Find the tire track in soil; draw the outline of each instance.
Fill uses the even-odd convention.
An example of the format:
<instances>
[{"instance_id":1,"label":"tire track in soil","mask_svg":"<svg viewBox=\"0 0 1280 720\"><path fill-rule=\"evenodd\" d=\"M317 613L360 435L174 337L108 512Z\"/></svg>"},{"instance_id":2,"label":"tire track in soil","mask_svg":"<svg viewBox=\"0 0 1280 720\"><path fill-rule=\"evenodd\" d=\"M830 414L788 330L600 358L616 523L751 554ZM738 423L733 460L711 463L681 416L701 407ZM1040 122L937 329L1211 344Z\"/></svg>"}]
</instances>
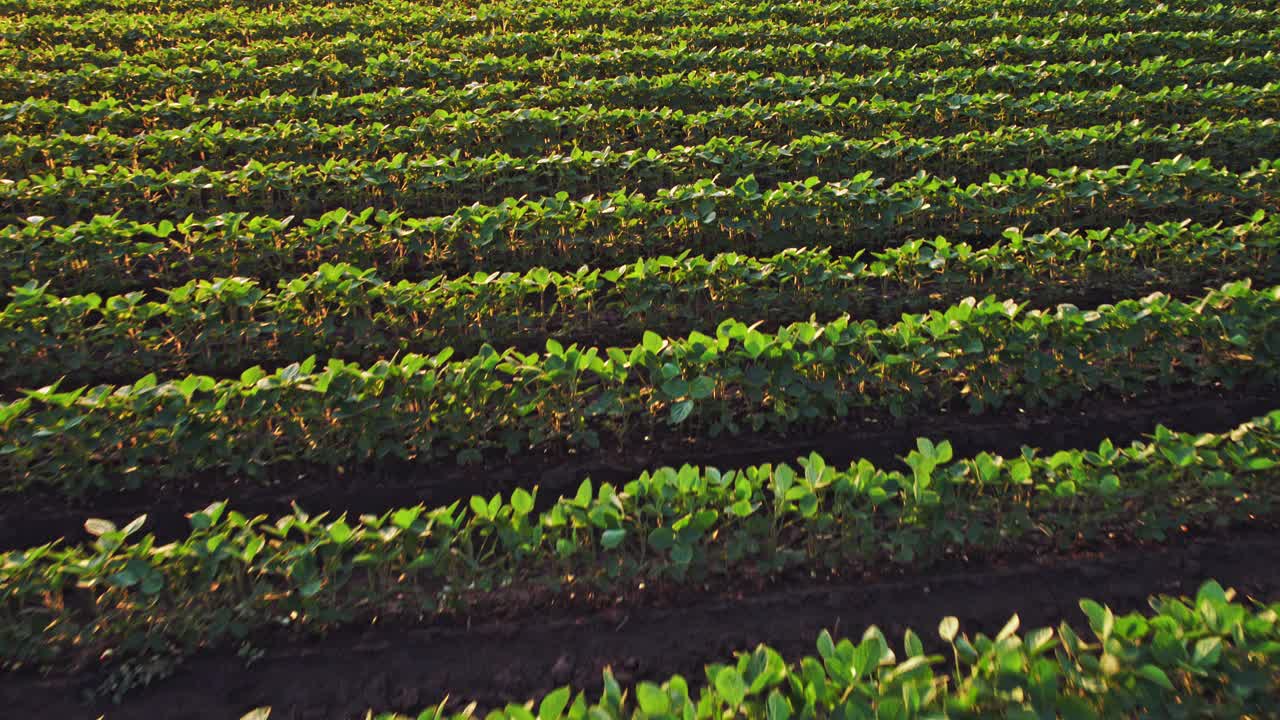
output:
<instances>
[{"instance_id":1,"label":"tire track in soil","mask_svg":"<svg viewBox=\"0 0 1280 720\"><path fill-rule=\"evenodd\" d=\"M0 515L0 550L30 547L61 538L74 542L90 540L82 525L87 517L105 518L122 525L145 513L149 517L145 528L166 543L189 533L187 514L229 497L233 508L248 515L265 514L273 517L289 513L293 502L312 513L380 514L389 509L419 504L438 506L475 495L509 494L515 487L539 486L538 507L543 510L564 494L571 494L585 478L619 485L660 466L709 465L724 470L765 463L789 463L816 450L830 464L843 467L863 457L883 467L899 467L899 457L914 448L917 436L950 440L959 458L987 451L1011 457L1027 445L1048 453L1063 449L1093 448L1105 438L1124 445L1154 431L1158 423L1185 432L1222 432L1280 407L1273 393L1202 388L1173 391L1128 402L1105 398L1089 398L1074 407L974 416L964 411L904 420L875 417L845 424L820 434L784 436L763 433L691 441L668 438L653 442L627 443L626 452L599 452L577 459L555 456L516 460L494 459L482 466L460 467L446 460L432 464L389 463L379 468L350 468L340 476L318 467L281 471L273 484L256 481L231 482L216 478L196 479L190 488L150 488L113 494L96 494L77 502L33 488L20 497L6 497Z\"/></svg>"},{"instance_id":2,"label":"tire track in soil","mask_svg":"<svg viewBox=\"0 0 1280 720\"><path fill-rule=\"evenodd\" d=\"M623 605L591 613L536 613L514 620L355 629L333 634L326 640L276 644L250 669L231 652L205 653L186 662L175 676L127 697L122 704L91 707L75 700L91 678L40 679L15 673L0 679L0 701L17 716L137 718L235 718L254 707L271 705L273 718L321 719L362 717L365 709L414 711L450 695L456 703L477 699L483 707L534 697L569 682L593 696L599 692L601 668L610 665L623 685L682 673L695 687L703 682L702 666L765 641L793 661L815 653L814 642L822 628L854 637L875 622L897 646L906 627L916 628L932 651L945 653L934 630L942 616L958 615L964 632L994 635L1014 612L1020 615L1023 631L1068 620L1077 630L1087 627L1075 601L1088 596L1121 611L1144 609L1150 594L1192 594L1204 579L1215 578L1244 597L1273 601L1280 598L1280 534L1269 526L1179 539L1165 547L1131 547L1078 557L1025 559L986 565L961 562L938 573L828 583L781 580L765 592L673 592L648 604Z\"/></svg>"}]
</instances>

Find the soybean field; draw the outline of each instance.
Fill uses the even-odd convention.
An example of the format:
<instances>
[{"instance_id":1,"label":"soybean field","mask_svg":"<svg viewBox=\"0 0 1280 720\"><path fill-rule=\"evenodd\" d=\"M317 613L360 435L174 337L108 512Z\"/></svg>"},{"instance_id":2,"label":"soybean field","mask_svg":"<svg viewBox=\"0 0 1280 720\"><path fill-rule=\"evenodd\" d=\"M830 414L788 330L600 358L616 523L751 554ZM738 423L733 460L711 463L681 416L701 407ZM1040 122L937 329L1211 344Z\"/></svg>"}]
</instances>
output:
<instances>
[{"instance_id":1,"label":"soybean field","mask_svg":"<svg viewBox=\"0 0 1280 720\"><path fill-rule=\"evenodd\" d=\"M613 719L1280 718L1280 413L1280 8L1271 0L1166 3L1147 0L635 0L439 0L0 0L0 507L0 704L15 717L128 718Z\"/></svg>"}]
</instances>

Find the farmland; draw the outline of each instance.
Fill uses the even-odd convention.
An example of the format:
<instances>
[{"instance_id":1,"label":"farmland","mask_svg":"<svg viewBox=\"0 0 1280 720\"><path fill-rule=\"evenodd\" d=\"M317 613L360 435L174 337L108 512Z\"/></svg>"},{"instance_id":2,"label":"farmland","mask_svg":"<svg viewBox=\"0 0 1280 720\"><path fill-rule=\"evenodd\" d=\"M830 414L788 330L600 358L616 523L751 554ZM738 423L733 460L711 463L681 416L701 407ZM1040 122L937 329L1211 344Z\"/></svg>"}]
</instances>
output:
<instances>
[{"instance_id":1,"label":"farmland","mask_svg":"<svg viewBox=\"0 0 1280 720\"><path fill-rule=\"evenodd\" d=\"M0 0L0 452L0 702L17 717L206 718L497 717L1023 718L1280 717L1280 239L1280 12L1272 1L1164 4L1139 0L885 0L553 2L177 0Z\"/></svg>"}]
</instances>

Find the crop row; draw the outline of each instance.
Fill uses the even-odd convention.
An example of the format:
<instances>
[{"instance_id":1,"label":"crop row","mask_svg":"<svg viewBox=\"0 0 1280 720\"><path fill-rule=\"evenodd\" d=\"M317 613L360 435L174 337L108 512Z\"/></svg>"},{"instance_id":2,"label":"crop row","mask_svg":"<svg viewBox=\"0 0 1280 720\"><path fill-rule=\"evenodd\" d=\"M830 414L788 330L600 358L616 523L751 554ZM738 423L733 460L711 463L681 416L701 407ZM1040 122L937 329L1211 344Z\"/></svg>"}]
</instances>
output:
<instances>
[{"instance_id":1,"label":"crop row","mask_svg":"<svg viewBox=\"0 0 1280 720\"><path fill-rule=\"evenodd\" d=\"M165 0L159 3L146 0L44 0L34 4L28 0L4 0L0 5L0 14L12 17L42 16L71 16L93 12L142 15L159 13L212 14L228 10L255 10L261 13L280 12L279 4L271 0ZM829 17L834 12L849 13L855 9L869 15L903 16L928 11L950 16L961 9L971 12L975 3L967 2L941 4L933 0L914 0L890 3L877 0L860 0L856 2L829 3L809 2L799 5L813 10L818 18ZM1071 3L1053 0L1011 3L1006 0L993 0L985 6L994 11L1006 12L1013 10L1032 16L1059 13L1068 9L1107 12L1148 9L1150 5L1143 0L1093 0L1088 3ZM380 0L371 5L379 10L399 10L413 12L433 11L445 14L474 14L497 15L496 11L511 10L515 4L500 2L478 8L455 2L426 5L414 2ZM346 0L319 2L310 0L290 5L292 10L316 14L331 12L348 16L352 7L369 10L371 3ZM716 7L727 8L739 3L718 0L697 2L656 2L651 0L630 5L630 10L651 10L655 8L703 10ZM584 0L568 6L562 3L548 3L542 9L560 10L610 7L601 0ZM1253 6L1257 3L1246 1L1245 5Z\"/></svg>"},{"instance_id":2,"label":"crop row","mask_svg":"<svg viewBox=\"0 0 1280 720\"><path fill-rule=\"evenodd\" d=\"M147 374L222 373L256 364L277 365L312 355L368 362L406 352L434 353L448 346L465 355L477 352L483 343L528 348L548 337L595 343L635 342L647 328L683 335L723 317L769 317L770 325L845 313L882 322L999 288L1002 296L1044 307L1094 297L1133 297L1158 290L1187 295L1243 276L1265 285L1280 283L1280 220L1259 214L1238 226L1210 227L1180 223L1034 235L1008 230L1000 241L981 249L941 239L916 241L866 257L833 257L828 250L791 250L761 260L739 255L661 257L606 270L585 268L567 274L538 268L524 273L481 273L450 279L387 283L373 270L333 264L270 288L247 278L202 279L163 292L163 300L147 300L143 294L56 296L32 282L16 290L0 314L0 385L36 387L57 382L78 385Z\"/></svg>"},{"instance_id":3,"label":"crop row","mask_svg":"<svg viewBox=\"0 0 1280 720\"><path fill-rule=\"evenodd\" d=\"M58 72L78 69L86 64L109 69L126 62L164 67L197 66L209 62L227 63L250 60L262 66L277 65L309 57L330 57L359 65L380 55L434 49L436 58L467 57L497 59L520 55L531 57L559 54L569 56L612 50L657 51L679 47L693 52L732 47L750 50L770 47L840 45L847 28L860 30L863 25L839 21L825 24L789 23L774 19L734 20L712 26L671 27L655 32L602 29L551 31L510 31L495 35L452 36L434 32L401 41L351 33L319 36L291 37L244 42L234 39L184 39L175 44L130 53L117 48L100 49L90 45L49 45L23 50L0 48L0 60L9 70ZM1009 61L1001 53L1002 48L1023 43L1037 44L1051 38L1066 43L1082 40L1053 32L1044 38L1025 34L995 35L970 43L955 39L919 44L971 49L988 62ZM1188 56L1211 35L1233 36L1245 31L1229 32L1204 28L1187 31L1141 30L1136 35L1165 37L1169 42L1154 55L1174 52ZM1113 36L1123 45L1136 33L1127 30L1110 33L1085 33L1093 37ZM993 46L987 53L977 49L986 43Z\"/></svg>"},{"instance_id":4,"label":"crop row","mask_svg":"<svg viewBox=\"0 0 1280 720\"><path fill-rule=\"evenodd\" d=\"M595 107L614 113L630 109L646 115L645 107L685 113L691 125L699 112L718 105L761 113L785 102L818 97L825 106L873 112L888 101L912 101L928 90L929 97L1020 92L1024 97L1045 92L1081 92L1124 86L1127 93L1140 93L1189 84L1196 88L1232 83L1264 86L1275 79L1274 63L1265 56L1204 63L1158 59L1138 63L1121 61L997 66L978 72L963 68L933 72L892 70L863 77L837 75L818 79L784 75L763 77L750 73L677 74L566 82L528 96L528 86L511 83L463 88L430 95L413 89L336 98L330 108L313 98L303 107L299 96L262 96L248 103L221 101L210 105L142 106L139 112L113 105L110 117L93 120L97 133L85 135L88 106L78 105L69 116L59 105L46 103L11 106L13 120L30 126L48 125L47 132L25 136L9 133L0 139L0 153L21 155L29 162L57 163L67 152L82 151L74 160L93 165L101 154L120 155L162 164L226 163L247 155L260 159L263 151L283 157L305 151L309 142L313 152L333 152L346 147L400 148L407 153L452 148L430 128L503 113L519 118L530 112L561 111L567 124L574 125L573 112L590 115ZM362 115L354 127L329 127L328 120L350 120L351 112ZM141 126L153 110L155 124L182 126L154 131ZM598 139L580 138L595 147L609 144L616 132ZM247 123L270 124L241 130L228 127ZM387 128L377 121L396 117L397 125ZM243 147L246 140L259 140L250 153ZM128 131L125 136L111 134L113 129Z\"/></svg>"},{"instance_id":5,"label":"crop row","mask_svg":"<svg viewBox=\"0 0 1280 720\"><path fill-rule=\"evenodd\" d=\"M85 661L110 648L117 660L155 651L183 653L228 642L289 618L288 627L311 631L368 618L419 617L466 608L508 588L607 591L663 580L685 582L733 576L747 568L770 576L800 566L815 572L889 563L926 568L956 554L1008 551L1045 538L1062 551L1102 539L1119 527L1129 528L1125 541L1160 539L1187 527L1241 522L1276 511L1267 489L1280 474L1280 411L1219 435L1180 434L1159 427L1150 441L1120 448L1104 440L1096 450L1068 450L1043 458L1030 448L1009 459L985 454L955 460L950 443L921 439L903 461L903 470L878 468L864 459L838 470L812 454L793 467L762 465L723 473L713 468L663 468L616 487L588 481L541 512L535 511L537 487L435 508L408 507L353 519L309 515L300 510L274 519L243 516L219 502L190 515L191 533L165 546L141 532L146 516L120 528L100 519L86 522L93 544L49 545L0 553L0 660L9 663Z\"/></svg>"},{"instance_id":6,"label":"crop row","mask_svg":"<svg viewBox=\"0 0 1280 720\"><path fill-rule=\"evenodd\" d=\"M89 209L96 194L116 210L141 216L221 208L248 210L286 194L299 199L290 209L305 213L336 203L352 206L376 201L425 214L445 214L471 202L492 203L509 197L553 195L561 190L574 195L620 188L644 193L713 176L726 183L752 174L764 185L810 176L837 181L850 167L887 177L900 177L922 170L966 182L979 181L993 173L1022 168L1036 172L1073 165L1110 166L1138 157L1164 157L1193 153L1231 169L1244 169L1244 160L1280 153L1280 125L1271 119L1200 120L1185 124L1151 125L1141 121L1054 130L1043 126L981 130L928 138L914 138L892 133L865 140L834 133L811 134L778 144L740 136L717 138L704 143L661 150L575 150L565 155L513 156L502 152L464 159L461 155L398 157L407 151L385 136L379 139L399 152L392 159L369 157L376 148L346 150L362 160L333 159L323 165L282 162L297 156L287 142L252 154L233 144L222 149L236 155L218 160L245 162L241 170L214 171L204 167L188 171L131 170L125 165L162 164L162 156L205 154L204 149L236 132L175 134L162 142L141 146L119 137L121 145L83 142L83 138L50 139L41 150L0 143L0 168L20 167L13 176L35 171L43 186L25 180L27 195L44 199L62 192L50 212ZM61 166L91 166L92 170L40 176L36 163L46 160ZM20 185L12 184L0 191L0 197L17 195ZM94 167L93 159L116 163Z\"/></svg>"},{"instance_id":7,"label":"crop row","mask_svg":"<svg viewBox=\"0 0 1280 720\"><path fill-rule=\"evenodd\" d=\"M923 172L964 182L980 182L994 173L1022 170L1040 172L1076 165L1112 166L1139 157L1172 157L1190 152L1230 170L1244 170L1257 158L1280 154L1280 125L1269 119L1261 122L1242 120L1149 128L1140 123L1054 131L1039 128L965 132L958 135L917 139L891 134L866 141L830 134L803 137L781 146L738 137L664 151L576 151L566 156L514 157L503 153L475 158L447 157L336 158L320 163L249 160L242 169L154 170L119 164L93 167L64 166L55 172L34 175L0 186L0 217L52 216L63 222L91 217L106 206L125 217L141 219L234 211L269 214L283 209L306 218L340 207L379 207L416 215L446 215L473 203L498 203L509 197L600 194L624 189L631 193L648 193L714 176L723 185L751 175L764 187L796 178L816 177L834 183L851 167L889 179Z\"/></svg>"},{"instance_id":8,"label":"crop row","mask_svg":"<svg viewBox=\"0 0 1280 720\"><path fill-rule=\"evenodd\" d=\"M882 248L909 237L991 238L992 229L1019 226L1032 231L1110 226L1127 223L1189 218L1207 223L1247 218L1260 208L1274 207L1280 190L1280 166L1267 161L1241 174L1214 167L1207 161L1178 157L1101 169L1050 170L1044 175L1022 171L993 175L981 184L968 185L923 174L889 185L867 173L833 183L812 178L763 190L750 175L729 185L705 180L660 191L653 197L621 191L574 201L565 193L534 200L508 199L494 206L472 205L447 216L416 218L370 209L357 213L339 210L301 221L240 213L149 224L105 216L61 226L39 217L0 229L0 286L50 281L53 291L98 292L177 284L214 275L244 275L268 281L312 270L325 261L375 267L387 278L546 266L555 269L619 263L696 248L701 253L736 252L759 255L799 246L832 246L841 252Z\"/></svg>"},{"instance_id":9,"label":"crop row","mask_svg":"<svg viewBox=\"0 0 1280 720\"><path fill-rule=\"evenodd\" d=\"M106 95L122 101L143 102L167 96L175 86L189 94L233 99L270 93L369 92L398 86L437 90L477 83L505 82L526 83L536 86L575 79L602 79L620 75L723 71L797 74L827 72L850 74L899 69L899 86L911 77L901 68L951 70L951 75L980 73L984 68L972 65L983 60L971 45L941 44L900 50L844 44L769 46L758 49L713 49L697 52L684 48L609 50L597 53L555 55L532 60L522 56L436 58L430 50L380 55L354 63L308 55L301 59L267 67L254 59L165 68L124 64L104 70L93 66L61 73L0 71L0 98L12 101L33 96L62 102ZM1146 61L1154 59L1157 45L1115 48L1085 39L1060 46L1061 57L1042 52L1033 54L1029 62L1050 62L1126 60L1131 53ZM1251 46L1263 54L1276 48L1272 32L1209 36L1199 50L1183 56L1185 62L1222 59L1246 53ZM516 86L524 95L532 92L528 85ZM937 79L917 87L929 88Z\"/></svg>"},{"instance_id":10,"label":"crop row","mask_svg":"<svg viewBox=\"0 0 1280 720\"><path fill-rule=\"evenodd\" d=\"M401 8L367 6L305 10L284 7L274 12L234 11L134 15L112 12L94 13L81 17L30 17L13 23L0 37L17 46L69 45L142 50L176 45L194 38L248 42L300 36L319 37L352 34L401 42L422 40L429 45L432 37L461 37L547 31L611 30L628 33L655 33L684 28L703 31L724 24L756 21L819 26L860 24L860 30L827 39L867 45L896 44L903 46L930 44L950 38L973 41L997 35L1061 31L1070 34L1100 34L1144 29L1193 30L1216 27L1224 31L1245 30L1265 31L1275 26L1274 10L1268 0L1246 0L1196 11L1144 4L1136 9L1118 9L1127 0L1091 0L1085 3L1054 0L1037 12L1026 12L1027 3L1007 3L1012 12L998 12L994 2L955 2L918 14L904 4L893 9L868 12L862 3L803 4L769 7L738 2L711 4L697 1L692 8L664 2L659 8L623 8L605 3L568 10L550 6L514 10L497 3L465 14L415 3Z\"/></svg>"},{"instance_id":11,"label":"crop row","mask_svg":"<svg viewBox=\"0 0 1280 720\"><path fill-rule=\"evenodd\" d=\"M564 154L514 156L501 152L463 158L459 152L438 157L413 146L412 135L376 134L357 124L304 135L296 124L275 125L279 140L271 144L260 130L246 132L202 126L129 138L115 135L0 138L0 170L12 177L46 173L51 165L94 167L93 174L76 173L68 185L110 182L110 168L127 183L124 195L111 198L117 210L137 183L150 184L150 197L161 203L187 186L188 198L208 199L219 205L244 192L221 181L220 195L195 196L189 189L232 176L246 181L269 172L275 184L282 168L318 174L318 164L276 165L300 157L323 157L327 148L339 148L362 161L336 160L328 165L322 182L338 183L343 172L352 174L344 189L374 182L367 172L383 175L394 192L403 193L407 184L416 184L424 193L410 202L431 212L449 212L468 202L495 202L507 197L552 195L562 190L578 195L577 189L625 188L646 192L711 176L730 181L751 174L764 184L813 175L831 181L852 168L898 178L920 170L973 182L995 172L1022 168L1039 172L1068 165L1101 166L1118 164L1135 158L1196 154L1238 169L1253 158L1280 153L1275 119L1200 119L1160 126L1143 120L1068 128L1037 126L973 130L932 137L908 137L896 131L863 140L850 133L815 133L773 143L756 137L728 136L665 149L576 149ZM242 164L242 170L218 173L211 168ZM198 160L201 167L184 173L175 171ZM122 166L155 168L129 173ZM394 160L401 153L415 157Z\"/></svg>"},{"instance_id":12,"label":"crop row","mask_svg":"<svg viewBox=\"0 0 1280 720\"><path fill-rule=\"evenodd\" d=\"M829 130L878 135L895 129L937 135L939 127L995 129L1004 125L1026 125L1047 122L1061 128L1138 117L1161 122L1193 121L1201 115L1266 117L1275 113L1276 82L1260 88L1212 84L1198 89L1177 85L1142 94L1117 85L1104 91L960 94L944 88L898 102L876 97L847 99L810 97L768 105L744 104L692 111L668 108L575 107L555 109L495 105L483 110L449 110L457 106L469 107L486 91L481 87L441 93L398 90L358 95L266 96L252 100L198 102L192 97L138 108L111 100L63 105L42 100L10 104L0 119L22 134L44 129L40 134L107 135L101 139L83 138L84 143L120 144L108 135L149 133L127 143L152 146L169 139L176 145L194 142L213 157L269 147L315 147L324 152L340 152L344 146L405 147L406 151L453 148L470 155L500 150L529 154L580 145L623 149L705 141L718 136L763 134L771 140ZM218 151L214 142L220 138L238 149ZM217 125L267 124L241 131ZM6 133L5 145L19 142L12 133Z\"/></svg>"},{"instance_id":13,"label":"crop row","mask_svg":"<svg viewBox=\"0 0 1280 720\"><path fill-rule=\"evenodd\" d=\"M44 40L48 43L96 44L129 47L141 42L162 43L193 37L259 39L333 33L386 34L409 39L416 33L437 32L458 35L595 27L635 31L655 30L662 27L723 22L734 17L763 18L774 15L790 22L850 18L865 14L869 6L863 2L799 3L770 11L737 1L672 0L666 3L640 3L634 7L620 8L596 1L566 7L553 4L519 10L506 3L496 3L462 12L459 5L432 5L402 0L393 0L360 5L296 7L279 5L267 9L248 7L222 8L207 12L173 11L161 14L148 9L130 13L99 11L86 14L30 15L11 22L12 29L1 37L13 42ZM975 3L957 3L957 10L976 13Z\"/></svg>"},{"instance_id":14,"label":"crop row","mask_svg":"<svg viewBox=\"0 0 1280 720\"><path fill-rule=\"evenodd\" d=\"M598 701L588 702L585 693L564 685L541 698L490 710L484 720L645 720L649 718L741 718L764 720L825 717L895 719L920 718L1062 718L1195 717L1210 720L1265 716L1280 703L1280 604L1237 603L1235 592L1208 580L1192 598L1150 598L1154 613L1117 615L1109 608L1086 598L1079 601L1093 637L1082 638L1069 623L1035 629L1019 637L1020 618L1015 614L994 637L961 635L958 617L943 617L936 631L952 656L928 654L919 635L907 628L900 657L879 627L869 626L860 638L836 640L825 630L817 638L817 654L789 664L778 652L762 644L729 662L706 665L703 677L689 681L676 674L658 684L644 681L625 689L606 666ZM417 716L417 720L470 720L477 717L476 704L447 698ZM370 720L411 720L403 715L370 715Z\"/></svg>"},{"instance_id":15,"label":"crop row","mask_svg":"<svg viewBox=\"0 0 1280 720\"><path fill-rule=\"evenodd\" d=\"M545 355L482 346L478 354L452 362L449 347L434 356L410 355L366 367L333 359L321 370L313 357L271 373L255 367L233 380L194 375L160 383L153 373L128 386L26 391L26 398L0 405L0 473L13 491L40 485L68 492L187 481L203 472L258 478L280 462L327 467L386 461L426 462L453 455L461 464L481 459L489 450L513 455L614 445L683 425L681 433L713 437L755 430L786 432L853 417L906 417L964 406L976 414L1000 407L1054 407L1096 392L1123 397L1174 385L1273 387L1280 379L1280 288L1253 291L1245 280L1184 302L1159 293L1086 311L1065 304L1052 311L1028 311L1011 300L966 301L883 326L842 316L828 322L800 321L767 334L734 319L721 322L712 336L694 332L684 339L647 332L636 347L581 348L547 340Z\"/></svg>"},{"instance_id":16,"label":"crop row","mask_svg":"<svg viewBox=\"0 0 1280 720\"><path fill-rule=\"evenodd\" d=\"M49 15L54 16L95 12L135 13L154 12L169 13L245 9L271 10L279 5L278 0L161 0L157 2L150 0L35 0L3 0L0 4L0 16L20 17ZM348 7L359 4L358 0L325 0L321 3L314 0L305 0L291 5L296 9L318 10L327 7ZM456 3L436 3L433 7L446 7L458 12L463 6Z\"/></svg>"},{"instance_id":17,"label":"crop row","mask_svg":"<svg viewBox=\"0 0 1280 720\"><path fill-rule=\"evenodd\" d=\"M921 66L942 61L975 65L1048 59L1043 48L1054 41L1068 54L1081 44L1113 41L1115 50L1141 58L1167 54L1196 58L1226 44L1240 44L1239 53L1263 52L1274 48L1258 30L1226 32L1214 28L1185 31L1141 30L1067 36L1055 31L1043 36L1020 34L1012 36L995 35L973 43L953 39L917 45L932 51L862 46L861 51L841 50L852 46L839 40L847 22L824 25L788 24L767 19L693 28L674 28L658 33L599 31L508 33L496 36L417 38L409 43L352 35L265 40L242 44L235 41L198 39L176 46L135 53L66 45L24 49L0 48L0 60L10 73L23 71L66 72L88 65L108 69L125 64L171 68L217 63L251 62L262 68L320 56L358 65L380 56L433 51L436 59L474 58L472 65L507 61L512 56L539 57L558 54L569 63L580 62L585 54L624 51L641 58L666 57L678 63L677 50L700 55L717 49L736 48L744 58L744 69L752 69L752 59L787 53L806 63L810 57L828 57L831 52L846 54L850 62L872 63L877 54L886 60L904 51L920 58Z\"/></svg>"}]
</instances>

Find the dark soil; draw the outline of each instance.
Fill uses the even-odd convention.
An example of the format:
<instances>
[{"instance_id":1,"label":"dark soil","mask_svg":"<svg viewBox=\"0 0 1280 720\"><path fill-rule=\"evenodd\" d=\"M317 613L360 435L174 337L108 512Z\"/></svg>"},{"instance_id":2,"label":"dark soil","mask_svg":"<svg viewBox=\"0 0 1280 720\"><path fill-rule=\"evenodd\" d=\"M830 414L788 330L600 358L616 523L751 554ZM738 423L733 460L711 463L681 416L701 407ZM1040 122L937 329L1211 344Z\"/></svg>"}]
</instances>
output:
<instances>
[{"instance_id":1,"label":"dark soil","mask_svg":"<svg viewBox=\"0 0 1280 720\"><path fill-rule=\"evenodd\" d=\"M400 625L348 630L320 640L266 643L266 654L249 668L232 652L207 653L187 660L172 677L128 695L118 707L107 701L92 707L79 699L99 678L46 678L16 673L0 679L0 702L13 717L185 719L236 718L255 706L273 706L272 718L356 718L367 709L415 711L449 696L456 703L477 700L483 708L533 697L567 683L597 694L602 667L611 666L623 684L680 673L695 685L703 683L702 666L764 641L791 659L814 654L814 639L823 628L838 636L857 635L874 622L898 645L906 626L916 629L933 651L942 651L934 629L944 615L958 615L965 632L995 634L1013 613L1019 614L1023 631L1068 620L1078 630L1086 627L1076 599L1089 596L1120 611L1143 610L1150 594L1189 594L1211 577L1251 599L1280 600L1280 534L1272 527L1179 538L1164 548L1132 546L1070 557L1009 558L979 563L957 560L940 573L821 581L790 578L758 591L724 588L641 594L603 610L545 612L506 620L462 620L411 627Z\"/></svg>"},{"instance_id":2,"label":"dark soil","mask_svg":"<svg viewBox=\"0 0 1280 720\"><path fill-rule=\"evenodd\" d=\"M231 497L236 509L247 514L285 515L293 502L310 512L378 513L419 503L434 507L476 494L509 493L513 488L538 486L542 507L573 491L587 476L598 482L623 483L652 468L687 463L728 469L763 463L791 463L815 450L831 464L842 466L863 457L883 466L894 466L921 436L950 440L959 458L985 451L1015 456L1025 444L1047 453L1062 449L1095 447L1103 438L1124 445L1153 431L1157 424L1187 432L1221 432L1277 408L1275 393L1229 392L1214 388L1193 388L1127 402L1105 397L1088 399L1072 407L1027 411L1017 409L975 417L963 411L897 421L887 417L865 417L819 434L783 436L762 433L715 439L659 438L649 442L628 443L625 452L603 451L587 456L552 455L515 459L493 458L478 466L460 467L448 460L433 464L385 463L377 467L354 467L339 473L327 468L275 468L270 481L201 477L179 487L154 487L111 494L95 494L76 501L56 493L33 490L5 498L0 513L0 549L28 547L59 539L88 540L82 524L87 517L107 518L121 524L147 513L147 529L166 542L189 532L186 514Z\"/></svg>"}]
</instances>

